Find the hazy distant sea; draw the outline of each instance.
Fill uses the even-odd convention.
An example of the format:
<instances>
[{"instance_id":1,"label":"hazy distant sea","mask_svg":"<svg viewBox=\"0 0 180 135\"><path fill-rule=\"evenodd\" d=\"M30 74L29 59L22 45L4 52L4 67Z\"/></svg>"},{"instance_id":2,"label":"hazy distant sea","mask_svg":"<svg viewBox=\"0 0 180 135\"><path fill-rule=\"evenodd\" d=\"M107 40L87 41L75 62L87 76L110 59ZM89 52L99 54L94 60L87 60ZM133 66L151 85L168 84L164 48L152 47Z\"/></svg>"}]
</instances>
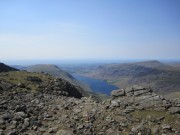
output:
<instances>
[{"instance_id":1,"label":"hazy distant sea","mask_svg":"<svg viewBox=\"0 0 180 135\"><path fill-rule=\"evenodd\" d=\"M60 65L77 64L102 64L119 63L125 63L134 62L145 61L148 59L131 59L123 60L125 59L121 60L98 60L94 59L90 60L91 59L83 60L73 60L67 59L69 60L4 60L0 61L1 62L2 62L8 65L21 65L25 66L39 64L51 64ZM160 60L158 61L165 62L180 62L180 60L166 60L162 59L164 60Z\"/></svg>"},{"instance_id":2,"label":"hazy distant sea","mask_svg":"<svg viewBox=\"0 0 180 135\"><path fill-rule=\"evenodd\" d=\"M60 65L75 64L95 64L99 63L99 64L103 63L101 64L106 63L119 63L130 62L134 62L138 60L2 60L4 61L0 61L2 62L9 65L27 65L42 64L51 64Z\"/></svg>"}]
</instances>

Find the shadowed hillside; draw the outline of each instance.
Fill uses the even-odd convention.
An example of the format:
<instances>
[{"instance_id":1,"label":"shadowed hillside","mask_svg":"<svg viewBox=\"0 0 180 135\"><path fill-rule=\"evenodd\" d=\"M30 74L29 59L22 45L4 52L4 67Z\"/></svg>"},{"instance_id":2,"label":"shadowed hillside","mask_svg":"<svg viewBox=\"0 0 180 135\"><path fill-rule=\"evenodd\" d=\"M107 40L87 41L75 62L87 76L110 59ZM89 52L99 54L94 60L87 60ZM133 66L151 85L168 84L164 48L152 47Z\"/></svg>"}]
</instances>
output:
<instances>
[{"instance_id":1,"label":"shadowed hillside","mask_svg":"<svg viewBox=\"0 0 180 135\"><path fill-rule=\"evenodd\" d=\"M18 70L14 68L6 65L2 63L0 63L0 72L5 72L12 71L16 71Z\"/></svg>"},{"instance_id":2,"label":"shadowed hillside","mask_svg":"<svg viewBox=\"0 0 180 135\"><path fill-rule=\"evenodd\" d=\"M84 96L88 96L90 95L97 99L99 99L99 98L98 94L95 93L91 91L91 89L86 84L82 83L77 80L71 75L65 71L59 68L58 66L49 64L40 64L36 65L30 66L26 68L27 71L32 72L47 73L55 77L61 78L73 84L73 85L81 87L84 90L81 90L81 91Z\"/></svg>"}]
</instances>

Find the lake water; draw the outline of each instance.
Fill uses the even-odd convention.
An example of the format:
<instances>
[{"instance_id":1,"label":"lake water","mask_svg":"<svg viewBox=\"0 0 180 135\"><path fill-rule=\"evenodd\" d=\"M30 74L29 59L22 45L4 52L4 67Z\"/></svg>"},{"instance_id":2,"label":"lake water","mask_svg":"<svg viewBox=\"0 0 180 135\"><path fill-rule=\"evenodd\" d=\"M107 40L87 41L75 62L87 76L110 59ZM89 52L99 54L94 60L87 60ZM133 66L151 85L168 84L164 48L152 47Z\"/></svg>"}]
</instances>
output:
<instances>
[{"instance_id":1,"label":"lake water","mask_svg":"<svg viewBox=\"0 0 180 135\"><path fill-rule=\"evenodd\" d=\"M83 76L77 74L73 74L73 77L78 80L86 84L95 92L102 93L108 95L110 95L110 92L113 90L119 89L119 88L106 82L105 81L96 79Z\"/></svg>"}]
</instances>

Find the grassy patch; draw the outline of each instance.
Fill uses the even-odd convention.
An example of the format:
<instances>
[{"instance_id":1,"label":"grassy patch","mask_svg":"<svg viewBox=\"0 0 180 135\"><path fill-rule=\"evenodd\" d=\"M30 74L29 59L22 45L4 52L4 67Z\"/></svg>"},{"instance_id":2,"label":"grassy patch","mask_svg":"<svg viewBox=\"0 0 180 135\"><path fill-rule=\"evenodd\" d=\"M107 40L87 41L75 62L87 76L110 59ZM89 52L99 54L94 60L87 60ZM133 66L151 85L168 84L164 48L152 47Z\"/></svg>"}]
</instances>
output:
<instances>
[{"instance_id":1,"label":"grassy patch","mask_svg":"<svg viewBox=\"0 0 180 135\"><path fill-rule=\"evenodd\" d=\"M41 82L46 82L52 79L51 77L43 74L37 73L33 73L22 71L10 71L12 72L2 73L0 75L0 80L2 80L18 85L16 84L21 83L25 85L26 86L26 88L20 88L17 88L16 91L19 92L27 91L27 89L25 89L28 88L30 89L28 90L34 91L36 91L38 88L39 84L32 82L27 80L27 77L37 77L41 79L43 81Z\"/></svg>"},{"instance_id":2,"label":"grassy patch","mask_svg":"<svg viewBox=\"0 0 180 135\"><path fill-rule=\"evenodd\" d=\"M147 110L143 110L139 111L136 111L131 113L135 118L140 119L138 118L148 120L151 118L153 121L153 119L157 119L163 116L164 118L162 121L163 124L167 124L171 125L173 127L177 128L180 127L180 118L174 115L169 114L166 110L166 113L165 111L161 111ZM172 122L173 123L177 123L175 124L172 125Z\"/></svg>"}]
</instances>

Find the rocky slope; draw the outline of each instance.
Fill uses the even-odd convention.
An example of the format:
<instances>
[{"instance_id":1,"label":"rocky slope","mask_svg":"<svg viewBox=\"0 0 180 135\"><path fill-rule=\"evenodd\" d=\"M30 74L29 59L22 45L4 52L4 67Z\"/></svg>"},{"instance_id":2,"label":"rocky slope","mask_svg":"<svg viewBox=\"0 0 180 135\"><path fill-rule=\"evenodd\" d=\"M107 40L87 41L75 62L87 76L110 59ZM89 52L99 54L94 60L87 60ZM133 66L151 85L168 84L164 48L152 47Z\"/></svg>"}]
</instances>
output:
<instances>
[{"instance_id":1,"label":"rocky slope","mask_svg":"<svg viewBox=\"0 0 180 135\"><path fill-rule=\"evenodd\" d=\"M0 134L15 135L19 134L22 135L75 135L75 134L80 135L121 135L157 135L161 134L176 135L180 134L180 100L178 99L171 101L167 100L153 92L151 88L146 88L138 86L133 86L125 89L114 91L112 93L112 99L108 99L102 102L98 102L90 97L82 97L82 95L79 91L79 88L62 79L57 79L48 75L37 73L30 73L22 71L16 71L14 72L0 73Z\"/></svg>"},{"instance_id":2,"label":"rocky slope","mask_svg":"<svg viewBox=\"0 0 180 135\"><path fill-rule=\"evenodd\" d=\"M101 95L93 92L89 86L77 80L70 74L58 67L58 66L50 64L37 64L39 65L35 65L24 68L24 70L26 70L30 72L42 73L52 75L54 77L62 78L63 79L69 82L74 85L83 88L81 89L80 90L84 97L85 96L92 96L98 100L101 100Z\"/></svg>"},{"instance_id":3,"label":"rocky slope","mask_svg":"<svg viewBox=\"0 0 180 135\"><path fill-rule=\"evenodd\" d=\"M30 72L46 73L51 75L55 77L61 78L73 84L81 87L86 91L91 91L91 89L86 85L77 80L71 75L57 66L56 65L48 64L39 64L37 65L33 65L25 68L25 70L29 71Z\"/></svg>"}]
</instances>

